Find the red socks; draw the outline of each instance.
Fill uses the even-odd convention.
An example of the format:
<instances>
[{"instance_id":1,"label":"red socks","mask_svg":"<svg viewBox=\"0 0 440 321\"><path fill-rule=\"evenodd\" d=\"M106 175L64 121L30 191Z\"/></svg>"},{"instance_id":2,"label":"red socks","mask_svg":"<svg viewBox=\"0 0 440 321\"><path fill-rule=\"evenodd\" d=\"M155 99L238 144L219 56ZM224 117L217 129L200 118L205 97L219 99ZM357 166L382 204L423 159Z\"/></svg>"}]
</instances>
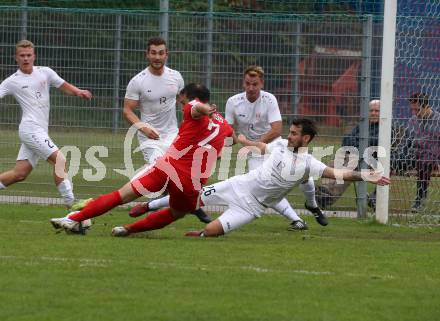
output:
<instances>
[{"instance_id":1,"label":"red socks","mask_svg":"<svg viewBox=\"0 0 440 321\"><path fill-rule=\"evenodd\" d=\"M95 217L103 214L117 206L122 204L122 200L118 191L114 191L114 192L104 195L97 197L99 198L94 199L87 204L85 208L84 208L79 212L75 214L69 216L69 218L75 221L81 221Z\"/></svg>"},{"instance_id":2,"label":"red socks","mask_svg":"<svg viewBox=\"0 0 440 321\"><path fill-rule=\"evenodd\" d=\"M143 219L137 221L131 224L125 225L125 228L129 230L130 232L134 233L152 230L160 229L170 224L177 219L172 215L171 209L165 208L152 213Z\"/></svg>"},{"instance_id":3,"label":"red socks","mask_svg":"<svg viewBox=\"0 0 440 321\"><path fill-rule=\"evenodd\" d=\"M75 221L82 221L101 215L117 206L122 204L122 200L118 191L116 191L97 198L88 203L84 209L77 213L70 215L69 218ZM151 230L160 229L174 222L176 219L172 214L171 209L165 208L150 214L145 218L125 226L132 233Z\"/></svg>"}]
</instances>

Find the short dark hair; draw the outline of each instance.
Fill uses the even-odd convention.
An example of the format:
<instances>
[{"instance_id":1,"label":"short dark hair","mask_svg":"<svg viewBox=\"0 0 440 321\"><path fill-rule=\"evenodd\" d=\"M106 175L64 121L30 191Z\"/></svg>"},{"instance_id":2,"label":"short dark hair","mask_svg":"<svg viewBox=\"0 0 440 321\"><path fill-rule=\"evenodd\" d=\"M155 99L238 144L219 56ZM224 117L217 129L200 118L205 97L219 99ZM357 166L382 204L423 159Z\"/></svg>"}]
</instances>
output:
<instances>
[{"instance_id":1,"label":"short dark hair","mask_svg":"<svg viewBox=\"0 0 440 321\"><path fill-rule=\"evenodd\" d=\"M419 92L421 93L415 93L411 95L409 99L408 99L410 103L417 103L420 107L425 108L429 106L429 97L427 94L423 93Z\"/></svg>"},{"instance_id":2,"label":"short dark hair","mask_svg":"<svg viewBox=\"0 0 440 321\"><path fill-rule=\"evenodd\" d=\"M187 84L181 91L180 94L184 94L190 101L196 99L194 98L198 98L201 102L205 103L209 102L210 98L210 92L208 88L202 84L196 83L189 83L191 84Z\"/></svg>"},{"instance_id":3,"label":"short dark hair","mask_svg":"<svg viewBox=\"0 0 440 321\"><path fill-rule=\"evenodd\" d=\"M291 123L291 127L292 125L296 126L301 127L301 134L304 135L310 135L311 139L310 142L317 135L318 131L315 122L309 119L303 118L299 118L297 119L293 119Z\"/></svg>"},{"instance_id":4,"label":"short dark hair","mask_svg":"<svg viewBox=\"0 0 440 321\"><path fill-rule=\"evenodd\" d=\"M166 48L167 46L166 42L163 38L159 37L152 37L154 38L150 38L147 43L147 52L149 52L151 44L152 45L158 46L161 45L165 45Z\"/></svg>"}]
</instances>

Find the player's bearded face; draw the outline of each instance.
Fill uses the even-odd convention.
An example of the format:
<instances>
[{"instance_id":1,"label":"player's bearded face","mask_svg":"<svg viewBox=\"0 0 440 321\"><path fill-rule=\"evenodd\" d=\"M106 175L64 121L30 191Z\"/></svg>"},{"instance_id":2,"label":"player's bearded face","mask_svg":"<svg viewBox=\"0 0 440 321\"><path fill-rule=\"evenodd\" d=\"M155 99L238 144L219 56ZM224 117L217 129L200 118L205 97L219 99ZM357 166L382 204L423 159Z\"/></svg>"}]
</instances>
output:
<instances>
[{"instance_id":1,"label":"player's bearded face","mask_svg":"<svg viewBox=\"0 0 440 321\"><path fill-rule=\"evenodd\" d=\"M15 58L20 70L25 73L32 73L34 62L36 57L34 51L34 49L29 47L27 48L21 48L21 47L17 49L16 53Z\"/></svg>"},{"instance_id":2,"label":"player's bearded face","mask_svg":"<svg viewBox=\"0 0 440 321\"><path fill-rule=\"evenodd\" d=\"M302 134L302 132L301 127L293 125L292 125L289 130L288 141L288 147L291 147L296 149L305 146L305 138Z\"/></svg>"},{"instance_id":3,"label":"player's bearded face","mask_svg":"<svg viewBox=\"0 0 440 321\"><path fill-rule=\"evenodd\" d=\"M151 45L146 55L151 67L154 69L159 70L163 68L167 59L168 55L167 49L166 49L165 45Z\"/></svg>"}]
</instances>

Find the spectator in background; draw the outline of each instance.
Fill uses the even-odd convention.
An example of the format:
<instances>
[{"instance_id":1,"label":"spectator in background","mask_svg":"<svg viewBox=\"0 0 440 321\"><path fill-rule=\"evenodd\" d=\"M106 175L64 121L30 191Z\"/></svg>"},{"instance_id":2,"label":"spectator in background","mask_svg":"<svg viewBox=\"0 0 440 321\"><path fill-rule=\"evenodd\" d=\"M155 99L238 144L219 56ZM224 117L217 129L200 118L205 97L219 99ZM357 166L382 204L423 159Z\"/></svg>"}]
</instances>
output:
<instances>
[{"instance_id":1,"label":"spectator in background","mask_svg":"<svg viewBox=\"0 0 440 321\"><path fill-rule=\"evenodd\" d=\"M409 99L410 107L413 114L409 122L404 138L407 146L407 150L411 150L415 155L415 167L417 174L417 187L416 196L412 208L413 213L422 210L423 202L427 196L430 181L432 173L438 166L440 155L440 113L432 108L429 104L429 98L427 94L423 93L414 93Z\"/></svg>"},{"instance_id":2,"label":"spectator in background","mask_svg":"<svg viewBox=\"0 0 440 321\"><path fill-rule=\"evenodd\" d=\"M319 206L323 209L325 209L334 204L342 195L350 185L352 181L345 181L342 183L338 183L335 179L323 178L321 181L321 186L317 186L316 199ZM369 103L369 139L368 146L378 146L379 125L380 105L380 100L371 100ZM341 146L352 146L359 149L360 125L359 123L351 132L351 133L343 137ZM375 191L368 196L368 205L373 208L375 208ZM333 160L329 165L331 167L335 166Z\"/></svg>"}]
</instances>

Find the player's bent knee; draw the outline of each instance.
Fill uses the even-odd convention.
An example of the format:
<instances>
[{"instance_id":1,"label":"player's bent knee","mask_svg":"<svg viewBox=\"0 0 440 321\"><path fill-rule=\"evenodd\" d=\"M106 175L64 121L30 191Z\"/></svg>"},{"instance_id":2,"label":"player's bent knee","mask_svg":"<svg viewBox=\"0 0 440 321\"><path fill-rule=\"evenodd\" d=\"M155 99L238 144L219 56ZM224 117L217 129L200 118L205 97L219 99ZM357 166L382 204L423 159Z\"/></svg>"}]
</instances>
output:
<instances>
[{"instance_id":1,"label":"player's bent knee","mask_svg":"<svg viewBox=\"0 0 440 321\"><path fill-rule=\"evenodd\" d=\"M212 237L224 235L224 233L222 225L219 220L214 220L214 221L205 226L205 228L203 232L205 237Z\"/></svg>"},{"instance_id":2,"label":"player's bent knee","mask_svg":"<svg viewBox=\"0 0 440 321\"><path fill-rule=\"evenodd\" d=\"M18 170L14 171L14 178L15 182L20 182L25 180L29 174L29 172L25 171L20 171L22 170L16 171Z\"/></svg>"},{"instance_id":3,"label":"player's bent knee","mask_svg":"<svg viewBox=\"0 0 440 321\"><path fill-rule=\"evenodd\" d=\"M172 215L177 219L179 219L183 218L186 214L186 212L184 212L171 208Z\"/></svg>"},{"instance_id":4,"label":"player's bent knee","mask_svg":"<svg viewBox=\"0 0 440 321\"><path fill-rule=\"evenodd\" d=\"M24 181L27 177L32 171L33 168L31 163L27 160L19 160L14 167L11 172L12 172L12 179L14 181L8 184Z\"/></svg>"},{"instance_id":5,"label":"player's bent knee","mask_svg":"<svg viewBox=\"0 0 440 321\"><path fill-rule=\"evenodd\" d=\"M130 183L128 183L118 190L118 191L120 195L122 203L125 204L132 201L140 197L136 194Z\"/></svg>"}]
</instances>

